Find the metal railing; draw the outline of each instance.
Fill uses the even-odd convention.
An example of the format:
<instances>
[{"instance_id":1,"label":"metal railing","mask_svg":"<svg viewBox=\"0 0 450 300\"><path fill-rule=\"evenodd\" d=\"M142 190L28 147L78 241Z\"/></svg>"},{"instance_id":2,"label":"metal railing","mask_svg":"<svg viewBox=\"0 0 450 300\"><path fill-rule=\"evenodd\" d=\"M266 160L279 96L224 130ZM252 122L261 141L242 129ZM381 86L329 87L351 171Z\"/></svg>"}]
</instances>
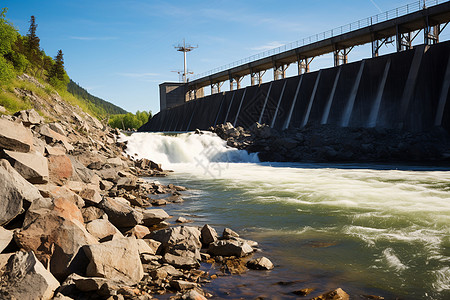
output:
<instances>
[{"instance_id":1,"label":"metal railing","mask_svg":"<svg viewBox=\"0 0 450 300\"><path fill-rule=\"evenodd\" d=\"M243 59L230 63L191 77L191 81L206 77L210 75L255 61L264 58L268 57L298 48L310 44L324 40L363 28L380 23L418 11L433 6L449 1L447 0L420 0L414 2L364 19L317 34L302 39L264 52L259 53Z\"/></svg>"}]
</instances>

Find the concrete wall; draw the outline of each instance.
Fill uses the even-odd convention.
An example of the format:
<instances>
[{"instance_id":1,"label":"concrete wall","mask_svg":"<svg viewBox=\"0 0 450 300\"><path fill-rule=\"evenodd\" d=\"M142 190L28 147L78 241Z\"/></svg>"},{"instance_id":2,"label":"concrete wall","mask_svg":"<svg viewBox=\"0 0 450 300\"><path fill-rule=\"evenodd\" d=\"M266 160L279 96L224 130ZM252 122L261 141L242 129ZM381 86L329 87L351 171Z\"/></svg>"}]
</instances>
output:
<instances>
[{"instance_id":1,"label":"concrete wall","mask_svg":"<svg viewBox=\"0 0 450 300\"><path fill-rule=\"evenodd\" d=\"M445 42L430 47L418 46L414 49L322 70L233 91L215 94L161 111L139 130L144 131L184 131L207 128L225 122L230 122L236 126L248 127L255 122L260 121L277 129L298 128L310 125L327 124L348 127L365 127L398 128L415 131L422 131L435 126L441 126L450 131L450 42Z\"/></svg>"}]
</instances>

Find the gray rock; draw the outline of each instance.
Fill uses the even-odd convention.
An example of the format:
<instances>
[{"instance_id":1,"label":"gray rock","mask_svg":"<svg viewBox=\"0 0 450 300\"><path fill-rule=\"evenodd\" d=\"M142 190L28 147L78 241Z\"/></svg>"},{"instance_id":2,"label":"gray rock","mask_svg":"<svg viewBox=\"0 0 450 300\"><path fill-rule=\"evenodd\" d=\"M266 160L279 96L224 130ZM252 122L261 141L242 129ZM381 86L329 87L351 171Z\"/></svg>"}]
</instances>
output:
<instances>
[{"instance_id":1,"label":"gray rock","mask_svg":"<svg viewBox=\"0 0 450 300\"><path fill-rule=\"evenodd\" d=\"M49 171L47 159L41 154L37 153L28 153L16 152L5 150L5 153L12 166L26 179L30 182L40 184L47 183L49 179Z\"/></svg>"},{"instance_id":2,"label":"gray rock","mask_svg":"<svg viewBox=\"0 0 450 300\"><path fill-rule=\"evenodd\" d=\"M210 226L207 224L205 224L201 230L201 240L204 245L209 245L209 244L217 241L218 239L218 235L215 229Z\"/></svg>"},{"instance_id":3,"label":"gray rock","mask_svg":"<svg viewBox=\"0 0 450 300\"><path fill-rule=\"evenodd\" d=\"M270 270L274 268L274 267L273 263L267 258L265 257L261 257L249 261L247 262L247 266L249 269L260 270Z\"/></svg>"},{"instance_id":4,"label":"gray rock","mask_svg":"<svg viewBox=\"0 0 450 300\"><path fill-rule=\"evenodd\" d=\"M223 234L222 235L223 239L228 239L232 237L239 237L239 234L238 234L234 231L229 228L224 228Z\"/></svg>"},{"instance_id":5,"label":"gray rock","mask_svg":"<svg viewBox=\"0 0 450 300\"><path fill-rule=\"evenodd\" d=\"M86 229L91 235L95 237L99 240L102 240L106 238L110 238L115 235L117 235L123 237L122 233L112 224L106 219L96 219L98 220L93 220L86 224Z\"/></svg>"},{"instance_id":6,"label":"gray rock","mask_svg":"<svg viewBox=\"0 0 450 300\"><path fill-rule=\"evenodd\" d=\"M16 299L31 300L35 299L48 300L53 298L54 292L60 285L53 275L49 271L45 269L41 262L39 262L33 252L25 252L19 251L10 257L6 266L0 289L0 298L5 299Z\"/></svg>"},{"instance_id":7,"label":"gray rock","mask_svg":"<svg viewBox=\"0 0 450 300\"><path fill-rule=\"evenodd\" d=\"M189 269L196 268L200 267L200 264L198 260L194 257L195 255L194 253L187 255L179 256L181 255L175 255L170 253L166 253L163 258L163 261L177 268ZM189 254L189 251L184 252Z\"/></svg>"},{"instance_id":8,"label":"gray rock","mask_svg":"<svg viewBox=\"0 0 450 300\"><path fill-rule=\"evenodd\" d=\"M37 125L44 122L44 118L39 115L34 109L29 109L31 110L23 110L16 113L14 115L20 119L25 126L29 127L32 125Z\"/></svg>"},{"instance_id":9,"label":"gray rock","mask_svg":"<svg viewBox=\"0 0 450 300\"><path fill-rule=\"evenodd\" d=\"M114 168L106 168L108 169L104 169L98 172L98 175L104 180L110 181L114 181L118 179L119 178L118 171Z\"/></svg>"},{"instance_id":10,"label":"gray rock","mask_svg":"<svg viewBox=\"0 0 450 300\"><path fill-rule=\"evenodd\" d=\"M32 149L33 145L33 136L31 130L25 127L21 124L9 121L4 119L0 119L0 148L16 151L24 152L28 152Z\"/></svg>"},{"instance_id":11,"label":"gray rock","mask_svg":"<svg viewBox=\"0 0 450 300\"><path fill-rule=\"evenodd\" d=\"M1 227L0 228L0 253L6 248L11 241L13 237L13 232L10 231Z\"/></svg>"},{"instance_id":12,"label":"gray rock","mask_svg":"<svg viewBox=\"0 0 450 300\"><path fill-rule=\"evenodd\" d=\"M242 257L247 255L253 252L253 248L244 242L240 242L235 240L220 240L210 244L208 249L208 253L215 256L231 256Z\"/></svg>"},{"instance_id":13,"label":"gray rock","mask_svg":"<svg viewBox=\"0 0 450 300\"><path fill-rule=\"evenodd\" d=\"M162 209L147 209L143 211L143 224L146 226L152 226L158 224L167 219L171 217Z\"/></svg>"},{"instance_id":14,"label":"gray rock","mask_svg":"<svg viewBox=\"0 0 450 300\"><path fill-rule=\"evenodd\" d=\"M122 238L96 245L88 245L83 248L90 262L86 270L86 275L90 277L100 277L117 281L130 285L136 284L141 280L144 275L143 268L139 254L139 248L135 238Z\"/></svg>"},{"instance_id":15,"label":"gray rock","mask_svg":"<svg viewBox=\"0 0 450 300\"><path fill-rule=\"evenodd\" d=\"M100 206L105 212L108 216L108 218L112 224L119 228L129 227L133 227L138 224L142 223L143 218L143 214L122 201L119 201L113 198L106 198L100 202Z\"/></svg>"},{"instance_id":16,"label":"gray rock","mask_svg":"<svg viewBox=\"0 0 450 300\"><path fill-rule=\"evenodd\" d=\"M135 178L121 177L120 177L117 182L117 188L120 189L122 188L128 191L136 189L137 185L137 182Z\"/></svg>"},{"instance_id":17,"label":"gray rock","mask_svg":"<svg viewBox=\"0 0 450 300\"><path fill-rule=\"evenodd\" d=\"M93 171L87 168L73 156L70 155L68 156L72 164L73 170L72 180L75 181L81 181L85 183L91 183L91 181L95 174Z\"/></svg>"},{"instance_id":18,"label":"gray rock","mask_svg":"<svg viewBox=\"0 0 450 300\"><path fill-rule=\"evenodd\" d=\"M200 250L202 245L200 241L200 231L197 227L187 226L177 226L156 231L151 233L150 238L151 238L162 243L163 251L167 252L172 249L176 249L187 250L195 252Z\"/></svg>"},{"instance_id":19,"label":"gray rock","mask_svg":"<svg viewBox=\"0 0 450 300\"><path fill-rule=\"evenodd\" d=\"M100 186L101 190L107 191L111 190L114 185L112 182L105 180L101 180L100 182Z\"/></svg>"},{"instance_id":20,"label":"gray rock","mask_svg":"<svg viewBox=\"0 0 450 300\"><path fill-rule=\"evenodd\" d=\"M4 160L0 160L0 225L4 225L22 212L23 201L30 203L41 198L39 190L21 176L16 170L12 168L8 161Z\"/></svg>"},{"instance_id":21,"label":"gray rock","mask_svg":"<svg viewBox=\"0 0 450 300\"><path fill-rule=\"evenodd\" d=\"M175 220L175 222L180 223L186 223L190 222L189 220L181 216L179 217Z\"/></svg>"}]
</instances>

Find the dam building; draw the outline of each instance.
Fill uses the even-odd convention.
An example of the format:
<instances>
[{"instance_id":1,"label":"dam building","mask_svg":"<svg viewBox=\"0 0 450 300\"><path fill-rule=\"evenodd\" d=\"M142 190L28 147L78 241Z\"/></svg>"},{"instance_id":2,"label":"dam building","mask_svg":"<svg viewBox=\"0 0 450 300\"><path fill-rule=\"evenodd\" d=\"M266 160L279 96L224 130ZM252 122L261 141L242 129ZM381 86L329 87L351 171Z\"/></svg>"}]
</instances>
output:
<instances>
[{"instance_id":1,"label":"dam building","mask_svg":"<svg viewBox=\"0 0 450 300\"><path fill-rule=\"evenodd\" d=\"M422 131L438 125L450 131L450 41L440 42L440 35L450 20L450 1L422 0L337 28L198 75L186 83L161 83L160 88L160 112L141 127L139 131L189 131L208 127L227 122L247 128L255 122L263 123L280 130L325 124L347 127L371 127L394 128L416 131ZM371 43L372 57L348 64L348 57L355 46ZM310 63L315 57L333 52L332 67L310 72ZM395 43L396 49L395 53L379 56L379 48L387 43ZM297 76L286 77L286 70L291 65L297 65ZM273 81L262 83L262 76L269 70L273 70ZM241 83L244 76L250 76L250 85L242 88ZM230 84L229 92L222 92L221 88L226 81ZM413 42L421 34L424 42L416 46ZM205 96L205 87L210 87L212 94Z\"/></svg>"}]
</instances>

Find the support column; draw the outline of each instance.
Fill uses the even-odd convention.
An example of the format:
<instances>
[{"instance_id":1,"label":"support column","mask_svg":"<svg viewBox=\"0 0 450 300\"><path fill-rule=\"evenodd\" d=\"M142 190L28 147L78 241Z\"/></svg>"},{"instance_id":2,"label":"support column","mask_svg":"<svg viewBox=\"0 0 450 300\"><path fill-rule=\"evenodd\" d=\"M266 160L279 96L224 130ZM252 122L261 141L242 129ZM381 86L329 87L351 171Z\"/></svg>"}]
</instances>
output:
<instances>
[{"instance_id":1,"label":"support column","mask_svg":"<svg viewBox=\"0 0 450 300\"><path fill-rule=\"evenodd\" d=\"M314 57L308 58L298 57L297 63L298 71L298 75L305 74L303 73L308 73L310 70L310 63L313 61Z\"/></svg>"},{"instance_id":2,"label":"support column","mask_svg":"<svg viewBox=\"0 0 450 300\"><path fill-rule=\"evenodd\" d=\"M216 83L211 83L211 95L216 93L220 93L221 89L221 87L223 84L223 82L218 82Z\"/></svg>"},{"instance_id":3,"label":"support column","mask_svg":"<svg viewBox=\"0 0 450 300\"><path fill-rule=\"evenodd\" d=\"M252 69L251 74L251 84L252 86L257 84L260 85L262 84L262 78L266 71L262 71L254 72Z\"/></svg>"},{"instance_id":4,"label":"support column","mask_svg":"<svg viewBox=\"0 0 450 300\"><path fill-rule=\"evenodd\" d=\"M430 26L430 21L428 15L426 18L426 25L424 29L424 44L427 45L431 45L439 43L439 36L441 31L440 26L439 24L434 26Z\"/></svg>"},{"instance_id":5,"label":"support column","mask_svg":"<svg viewBox=\"0 0 450 300\"><path fill-rule=\"evenodd\" d=\"M277 65L275 62L274 64L274 69L273 67L274 75L274 80L285 79L286 77L286 71L290 64L285 64Z\"/></svg>"},{"instance_id":6,"label":"support column","mask_svg":"<svg viewBox=\"0 0 450 300\"><path fill-rule=\"evenodd\" d=\"M351 51L354 48L352 47L348 48L340 49L336 48L333 53L334 55L334 65L335 67L338 66L349 63L348 62L348 55Z\"/></svg>"},{"instance_id":7,"label":"support column","mask_svg":"<svg viewBox=\"0 0 450 300\"><path fill-rule=\"evenodd\" d=\"M405 50L412 49L412 43L411 32L402 33L401 34L399 25L397 25L396 28L396 38L397 52L400 52Z\"/></svg>"},{"instance_id":8,"label":"support column","mask_svg":"<svg viewBox=\"0 0 450 300\"><path fill-rule=\"evenodd\" d=\"M237 76L233 77L231 75L229 79L230 83L230 91L236 90L241 88L241 82L244 77L242 76Z\"/></svg>"}]
</instances>

